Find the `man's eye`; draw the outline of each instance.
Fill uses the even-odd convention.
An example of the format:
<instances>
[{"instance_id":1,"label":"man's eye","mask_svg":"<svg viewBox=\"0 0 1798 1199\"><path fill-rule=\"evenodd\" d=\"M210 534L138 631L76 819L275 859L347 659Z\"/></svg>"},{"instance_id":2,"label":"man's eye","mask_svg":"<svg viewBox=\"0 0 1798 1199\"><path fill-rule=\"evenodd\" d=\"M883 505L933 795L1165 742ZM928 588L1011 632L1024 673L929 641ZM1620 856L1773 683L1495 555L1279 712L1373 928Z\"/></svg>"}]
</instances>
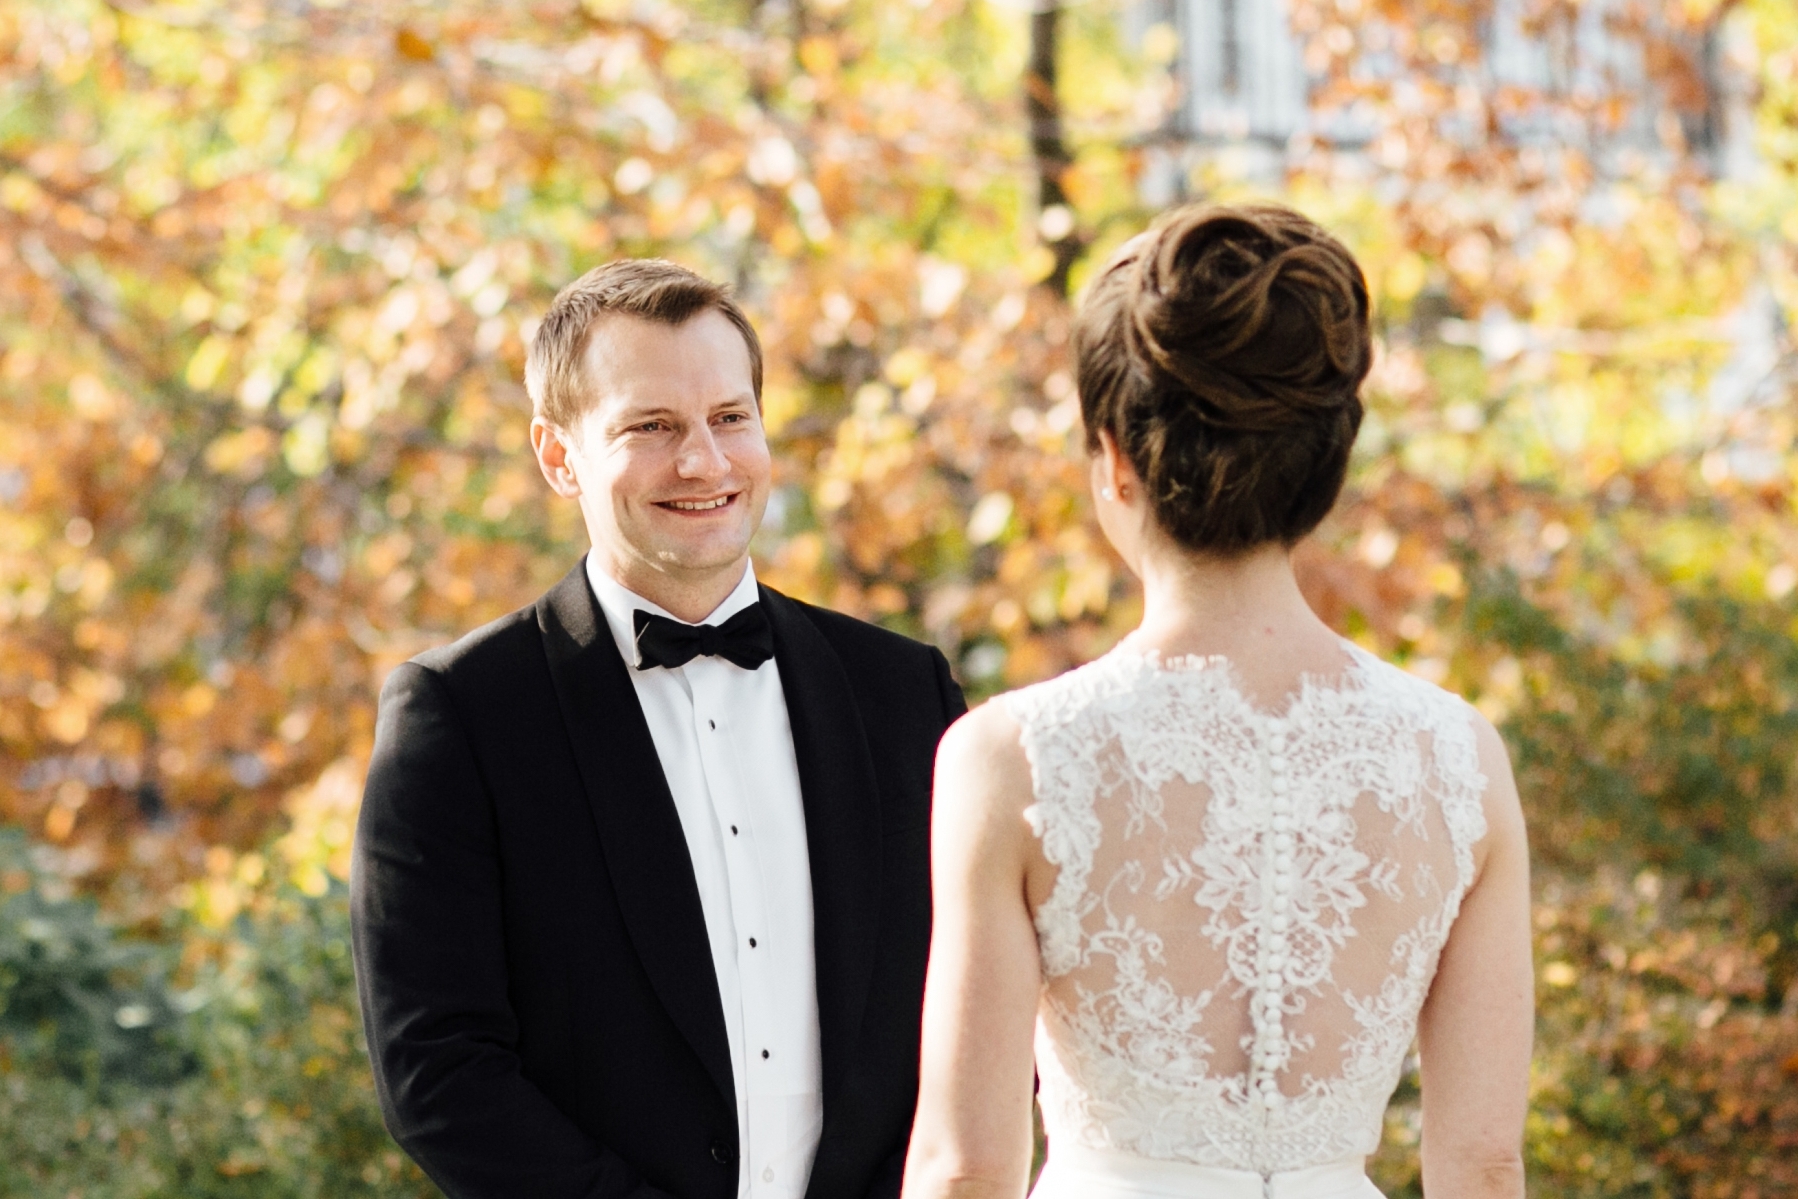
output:
<instances>
[{"instance_id":1,"label":"man's eye","mask_svg":"<svg viewBox=\"0 0 1798 1199\"><path fill-rule=\"evenodd\" d=\"M664 422L654 421L646 422L637 426L637 431L644 432L657 432L662 431L665 427Z\"/></svg>"}]
</instances>

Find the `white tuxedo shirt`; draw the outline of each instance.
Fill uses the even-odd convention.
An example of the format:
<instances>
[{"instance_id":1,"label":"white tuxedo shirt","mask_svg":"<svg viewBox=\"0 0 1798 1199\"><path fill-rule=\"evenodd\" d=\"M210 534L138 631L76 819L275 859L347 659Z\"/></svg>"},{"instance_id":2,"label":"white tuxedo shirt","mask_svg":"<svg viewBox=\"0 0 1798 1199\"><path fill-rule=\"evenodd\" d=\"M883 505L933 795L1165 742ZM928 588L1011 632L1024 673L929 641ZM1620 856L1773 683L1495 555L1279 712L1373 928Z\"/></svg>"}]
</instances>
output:
<instances>
[{"instance_id":1,"label":"white tuxedo shirt","mask_svg":"<svg viewBox=\"0 0 1798 1199\"><path fill-rule=\"evenodd\" d=\"M633 613L637 608L670 619L678 618L611 579L588 554L586 575L629 672L677 810L699 890L731 1053L739 1138L739 1199L802 1199L822 1130L821 1050L815 972L811 878L802 797L786 701L777 665L772 659L749 671L719 657L698 656L681 668L638 670ZM718 625L759 599L753 570L747 567L739 585L702 623Z\"/></svg>"}]
</instances>

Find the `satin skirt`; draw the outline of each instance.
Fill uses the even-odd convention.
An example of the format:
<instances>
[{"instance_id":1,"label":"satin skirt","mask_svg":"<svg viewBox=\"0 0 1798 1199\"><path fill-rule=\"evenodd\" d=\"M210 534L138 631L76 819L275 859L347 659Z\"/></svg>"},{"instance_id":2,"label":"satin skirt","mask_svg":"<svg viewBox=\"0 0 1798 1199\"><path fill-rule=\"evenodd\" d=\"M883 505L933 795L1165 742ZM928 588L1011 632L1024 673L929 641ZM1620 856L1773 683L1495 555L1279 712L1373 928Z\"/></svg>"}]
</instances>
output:
<instances>
[{"instance_id":1,"label":"satin skirt","mask_svg":"<svg viewBox=\"0 0 1798 1199\"><path fill-rule=\"evenodd\" d=\"M1184 1163L1148 1159L1126 1153L1069 1146L1051 1149L1030 1199L1384 1199L1365 1174L1365 1158L1356 1157L1309 1168L1264 1175L1255 1172L1197 1166Z\"/></svg>"}]
</instances>

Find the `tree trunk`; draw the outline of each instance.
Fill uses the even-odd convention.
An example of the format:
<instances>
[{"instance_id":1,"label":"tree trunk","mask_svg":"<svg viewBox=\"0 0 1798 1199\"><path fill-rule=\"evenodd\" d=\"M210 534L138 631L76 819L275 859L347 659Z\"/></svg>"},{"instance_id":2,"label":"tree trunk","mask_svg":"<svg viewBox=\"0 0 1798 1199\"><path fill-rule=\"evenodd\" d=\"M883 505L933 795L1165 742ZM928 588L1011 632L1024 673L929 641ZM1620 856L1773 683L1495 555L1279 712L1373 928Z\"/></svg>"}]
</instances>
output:
<instances>
[{"instance_id":1,"label":"tree trunk","mask_svg":"<svg viewBox=\"0 0 1798 1199\"><path fill-rule=\"evenodd\" d=\"M1030 53L1024 81L1025 100L1030 132L1031 149L1037 173L1039 214L1060 207L1072 213L1063 178L1073 161L1064 139L1058 85L1057 53L1062 9L1060 0L1041 0L1031 16ZM1045 244L1054 254L1054 267L1041 283L1065 299L1068 294L1070 270L1085 248L1077 224L1071 223L1055 237L1044 236Z\"/></svg>"}]
</instances>

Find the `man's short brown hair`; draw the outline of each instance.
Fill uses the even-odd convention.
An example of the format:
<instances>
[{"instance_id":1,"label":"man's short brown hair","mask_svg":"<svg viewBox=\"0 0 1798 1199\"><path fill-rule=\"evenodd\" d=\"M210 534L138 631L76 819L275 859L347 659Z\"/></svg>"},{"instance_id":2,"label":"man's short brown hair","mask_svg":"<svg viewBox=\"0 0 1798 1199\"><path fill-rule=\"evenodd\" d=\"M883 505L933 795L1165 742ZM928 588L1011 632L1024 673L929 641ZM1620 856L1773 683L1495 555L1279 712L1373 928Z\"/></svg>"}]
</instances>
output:
<instances>
[{"instance_id":1,"label":"man's short brown hair","mask_svg":"<svg viewBox=\"0 0 1798 1199\"><path fill-rule=\"evenodd\" d=\"M685 268L662 259L624 259L595 268L561 290L540 323L528 352L525 381L535 414L567 430L592 406L593 395L582 365L592 328L601 315L617 313L648 321L678 326L707 310L717 310L740 331L748 350L753 390L758 406L762 396L763 358L758 335L725 286L716 284Z\"/></svg>"}]
</instances>

